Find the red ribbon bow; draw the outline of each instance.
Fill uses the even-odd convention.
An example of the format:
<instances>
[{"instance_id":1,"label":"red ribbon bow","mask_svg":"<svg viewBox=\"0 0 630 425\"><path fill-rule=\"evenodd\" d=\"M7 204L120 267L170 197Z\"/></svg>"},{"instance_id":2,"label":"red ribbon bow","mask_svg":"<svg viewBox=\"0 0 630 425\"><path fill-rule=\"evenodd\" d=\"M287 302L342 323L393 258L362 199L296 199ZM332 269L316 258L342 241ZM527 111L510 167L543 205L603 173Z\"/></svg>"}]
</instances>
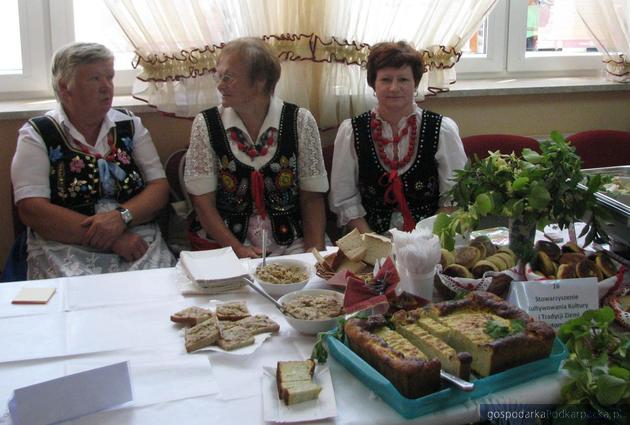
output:
<instances>
[{"instance_id":1,"label":"red ribbon bow","mask_svg":"<svg viewBox=\"0 0 630 425\"><path fill-rule=\"evenodd\" d=\"M416 223L412 216L403 192L402 182L396 170L391 170L387 176L387 186L388 186L384 195L384 201L387 203L397 203L404 220L403 225L403 230L410 233L415 227Z\"/></svg>"},{"instance_id":2,"label":"red ribbon bow","mask_svg":"<svg viewBox=\"0 0 630 425\"><path fill-rule=\"evenodd\" d=\"M250 175L251 185L251 192L254 203L257 211L263 219L266 218L266 212L264 200L264 184L262 175L258 170L253 170Z\"/></svg>"}]
</instances>

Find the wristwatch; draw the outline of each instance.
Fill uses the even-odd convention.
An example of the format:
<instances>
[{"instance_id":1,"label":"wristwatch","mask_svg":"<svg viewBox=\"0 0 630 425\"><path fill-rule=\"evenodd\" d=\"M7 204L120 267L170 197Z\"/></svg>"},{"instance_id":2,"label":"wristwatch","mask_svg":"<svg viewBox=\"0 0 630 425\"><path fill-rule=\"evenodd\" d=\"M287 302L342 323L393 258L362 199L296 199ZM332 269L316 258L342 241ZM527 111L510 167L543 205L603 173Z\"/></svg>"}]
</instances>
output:
<instances>
[{"instance_id":1,"label":"wristwatch","mask_svg":"<svg viewBox=\"0 0 630 425\"><path fill-rule=\"evenodd\" d=\"M131 221L133 220L133 216L130 211L129 209L120 206L115 209L120 213L124 223L128 226Z\"/></svg>"}]
</instances>

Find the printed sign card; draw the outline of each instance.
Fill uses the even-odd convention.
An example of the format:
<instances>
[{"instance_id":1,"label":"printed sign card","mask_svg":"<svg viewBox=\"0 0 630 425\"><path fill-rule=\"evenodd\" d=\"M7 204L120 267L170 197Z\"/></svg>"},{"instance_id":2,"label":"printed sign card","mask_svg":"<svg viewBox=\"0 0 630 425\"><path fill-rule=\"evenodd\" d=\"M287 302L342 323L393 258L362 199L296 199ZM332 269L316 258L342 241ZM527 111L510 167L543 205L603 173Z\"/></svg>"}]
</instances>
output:
<instances>
[{"instance_id":1,"label":"printed sign card","mask_svg":"<svg viewBox=\"0 0 630 425\"><path fill-rule=\"evenodd\" d=\"M599 309L599 302L597 284L597 278L583 278L555 280L512 282L508 298L509 302L519 307L533 317L546 322L556 330L565 322L574 318L580 317L584 311Z\"/></svg>"},{"instance_id":2,"label":"printed sign card","mask_svg":"<svg viewBox=\"0 0 630 425\"><path fill-rule=\"evenodd\" d=\"M133 400L128 361L110 365L73 374L37 384L15 389L13 397L9 403L9 409L13 423L17 425L45 425L73 419Z\"/></svg>"}]
</instances>

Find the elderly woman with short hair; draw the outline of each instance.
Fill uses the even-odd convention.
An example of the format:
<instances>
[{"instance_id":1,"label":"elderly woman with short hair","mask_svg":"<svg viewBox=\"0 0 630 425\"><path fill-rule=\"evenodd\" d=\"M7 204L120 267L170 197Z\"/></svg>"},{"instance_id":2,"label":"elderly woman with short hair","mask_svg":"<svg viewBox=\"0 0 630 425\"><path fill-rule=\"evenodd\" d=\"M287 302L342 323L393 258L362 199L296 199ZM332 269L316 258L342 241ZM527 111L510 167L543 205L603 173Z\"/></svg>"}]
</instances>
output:
<instances>
[{"instance_id":1,"label":"elderly woman with short hair","mask_svg":"<svg viewBox=\"0 0 630 425\"><path fill-rule=\"evenodd\" d=\"M416 92L423 73L421 54L405 42L383 42L372 47L367 62L367 83L373 90L378 102L372 110L344 121L340 126L336 137L331 175L330 208L337 216L339 225L357 229L361 232L373 231L383 233L394 227L410 232L415 226L416 222L448 206L448 200L442 195L454 184L450 180L454 170L465 167L466 158L457 125L449 118L418 107L415 102Z\"/></svg>"},{"instance_id":2,"label":"elderly woman with short hair","mask_svg":"<svg viewBox=\"0 0 630 425\"><path fill-rule=\"evenodd\" d=\"M216 69L215 78L221 97L221 105L199 113L193 122L190 145L186 158L184 181L197 214L189 235L194 248L205 249L231 246L239 257L258 257L261 253L263 230L269 235L267 249L270 256L302 252L311 248L324 249L325 227L324 193L329 189L316 122L309 111L274 97L273 93L281 73L279 60L266 43L255 38L243 38L229 42L223 47Z\"/></svg>"},{"instance_id":3,"label":"elderly woman with short hair","mask_svg":"<svg viewBox=\"0 0 630 425\"><path fill-rule=\"evenodd\" d=\"M105 46L94 43L73 43L58 50L53 58L52 73L53 87L59 103L57 109L30 120L20 129L11 171L14 194L20 218L28 227L28 279L79 275L172 266L174 259L163 240L157 224L153 220L168 200L168 185L165 174L149 133L138 118L128 111L113 109L114 55Z\"/></svg>"}]
</instances>

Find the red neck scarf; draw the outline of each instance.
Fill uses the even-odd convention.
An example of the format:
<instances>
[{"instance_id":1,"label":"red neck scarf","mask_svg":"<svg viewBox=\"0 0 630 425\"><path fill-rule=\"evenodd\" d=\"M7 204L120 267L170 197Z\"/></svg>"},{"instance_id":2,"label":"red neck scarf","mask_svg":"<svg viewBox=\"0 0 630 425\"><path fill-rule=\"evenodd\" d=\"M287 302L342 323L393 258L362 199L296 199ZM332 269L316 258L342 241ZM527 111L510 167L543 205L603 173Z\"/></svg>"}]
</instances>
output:
<instances>
[{"instance_id":1,"label":"red neck scarf","mask_svg":"<svg viewBox=\"0 0 630 425\"><path fill-rule=\"evenodd\" d=\"M251 193L256 209L263 219L267 217L264 200L264 184L262 174L256 170L252 170L250 175L251 187Z\"/></svg>"}]
</instances>

